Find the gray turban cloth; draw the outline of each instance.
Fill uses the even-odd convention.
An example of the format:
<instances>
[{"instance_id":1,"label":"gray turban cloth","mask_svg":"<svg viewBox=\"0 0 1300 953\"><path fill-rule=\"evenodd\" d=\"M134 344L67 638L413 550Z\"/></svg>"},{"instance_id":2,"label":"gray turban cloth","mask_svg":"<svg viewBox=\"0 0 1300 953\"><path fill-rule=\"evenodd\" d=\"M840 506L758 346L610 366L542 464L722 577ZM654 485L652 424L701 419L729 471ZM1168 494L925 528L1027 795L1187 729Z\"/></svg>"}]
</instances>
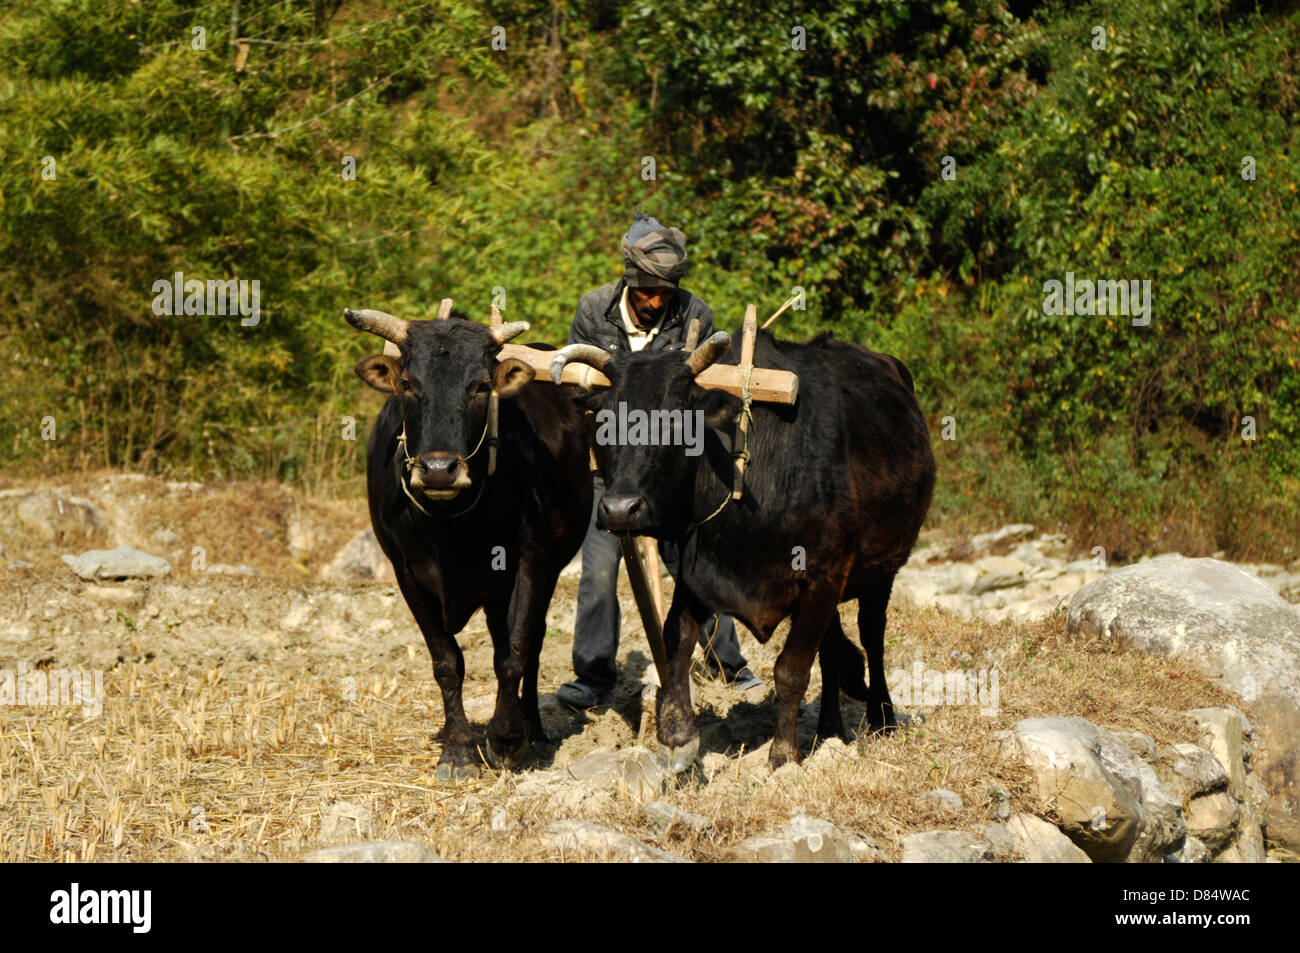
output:
<instances>
[{"instance_id":1,"label":"gray turban cloth","mask_svg":"<svg viewBox=\"0 0 1300 953\"><path fill-rule=\"evenodd\" d=\"M676 228L662 226L658 221L638 208L635 212L633 224L622 240L622 252L626 265L625 278L630 288L676 287L687 270L686 238L683 232Z\"/></svg>"}]
</instances>

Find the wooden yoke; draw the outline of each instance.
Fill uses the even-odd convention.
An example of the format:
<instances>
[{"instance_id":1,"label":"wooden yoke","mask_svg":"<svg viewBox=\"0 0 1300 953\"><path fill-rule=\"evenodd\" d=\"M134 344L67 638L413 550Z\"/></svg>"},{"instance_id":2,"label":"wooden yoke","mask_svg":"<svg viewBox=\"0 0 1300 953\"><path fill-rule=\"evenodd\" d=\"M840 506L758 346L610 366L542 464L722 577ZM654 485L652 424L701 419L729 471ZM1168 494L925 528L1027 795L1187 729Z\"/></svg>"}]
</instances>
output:
<instances>
[{"instance_id":1,"label":"wooden yoke","mask_svg":"<svg viewBox=\"0 0 1300 953\"><path fill-rule=\"evenodd\" d=\"M749 388L755 401L788 405L795 403L798 395L798 378L793 372L755 367L752 372ZM735 396L742 396L742 377L740 368L735 365L720 365L716 364L702 371L695 379L701 387L722 390ZM501 348L500 358L518 358L536 368L538 380L549 380L550 366L557 352L536 350L523 345L507 344ZM574 362L564 367L561 382L575 384L586 390L596 387L609 386L610 381L603 373L587 365Z\"/></svg>"}]
</instances>

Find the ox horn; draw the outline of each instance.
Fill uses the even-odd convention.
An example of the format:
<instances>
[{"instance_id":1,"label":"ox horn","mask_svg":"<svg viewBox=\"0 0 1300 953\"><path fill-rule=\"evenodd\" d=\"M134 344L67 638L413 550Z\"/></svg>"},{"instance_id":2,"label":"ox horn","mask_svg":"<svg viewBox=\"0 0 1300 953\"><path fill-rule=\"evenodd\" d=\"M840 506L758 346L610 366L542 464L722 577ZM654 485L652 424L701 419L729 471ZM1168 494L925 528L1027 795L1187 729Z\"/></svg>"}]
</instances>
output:
<instances>
[{"instance_id":1,"label":"ox horn","mask_svg":"<svg viewBox=\"0 0 1300 953\"><path fill-rule=\"evenodd\" d=\"M490 333L497 344L504 344L513 338L530 329L530 323L526 321L516 321L490 327Z\"/></svg>"},{"instance_id":2,"label":"ox horn","mask_svg":"<svg viewBox=\"0 0 1300 953\"><path fill-rule=\"evenodd\" d=\"M707 368L718 361L729 349L731 342L730 336L725 332L716 332L708 340L693 351L686 359L686 363L693 376L697 376Z\"/></svg>"},{"instance_id":3,"label":"ox horn","mask_svg":"<svg viewBox=\"0 0 1300 953\"><path fill-rule=\"evenodd\" d=\"M355 311L345 308L344 315L349 324L359 330L375 334L396 345L403 345L408 335L409 322L382 311L367 309Z\"/></svg>"},{"instance_id":4,"label":"ox horn","mask_svg":"<svg viewBox=\"0 0 1300 953\"><path fill-rule=\"evenodd\" d=\"M577 343L569 345L558 351L550 366L551 379L556 384L560 383L565 365L572 361L586 364L602 372L611 358L610 353L595 345Z\"/></svg>"}]
</instances>

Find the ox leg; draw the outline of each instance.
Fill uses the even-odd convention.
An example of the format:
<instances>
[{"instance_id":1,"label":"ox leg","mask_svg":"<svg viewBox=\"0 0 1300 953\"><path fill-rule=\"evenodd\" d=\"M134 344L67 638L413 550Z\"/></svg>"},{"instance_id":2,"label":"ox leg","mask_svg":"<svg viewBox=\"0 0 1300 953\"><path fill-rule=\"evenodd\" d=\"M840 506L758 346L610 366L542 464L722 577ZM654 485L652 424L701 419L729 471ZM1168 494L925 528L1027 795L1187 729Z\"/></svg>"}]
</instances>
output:
<instances>
[{"instance_id":1,"label":"ox leg","mask_svg":"<svg viewBox=\"0 0 1300 953\"><path fill-rule=\"evenodd\" d=\"M844 725L839 695L845 661L842 642L847 644L840 621L837 608L831 619L818 654L822 679L822 696L817 731L817 736L823 740L836 737L846 742L850 740ZM848 647L856 654L856 650Z\"/></svg>"},{"instance_id":2,"label":"ox leg","mask_svg":"<svg viewBox=\"0 0 1300 953\"><path fill-rule=\"evenodd\" d=\"M544 744L549 741L541 721L538 694L538 680L540 656L545 636L546 613L554 593L555 583L558 578L557 573L546 588L545 598L537 600L531 611L529 631L528 654L523 676L522 703L524 717L528 725L531 739L535 742Z\"/></svg>"},{"instance_id":3,"label":"ox leg","mask_svg":"<svg viewBox=\"0 0 1300 953\"><path fill-rule=\"evenodd\" d=\"M496 767L513 769L521 763L528 747L528 737L519 697L519 689L528 652L520 626L513 624L515 613L507 611L507 603L503 600L484 607L493 644L493 658L498 687L494 713L487 726L485 754L489 763Z\"/></svg>"},{"instance_id":4,"label":"ox leg","mask_svg":"<svg viewBox=\"0 0 1300 953\"><path fill-rule=\"evenodd\" d=\"M859 594L858 611L859 637L867 658L869 680L867 698L869 729L871 733L892 731L897 724L893 706L886 682L884 662L884 635L886 624L886 612L892 589L894 573L881 575Z\"/></svg>"},{"instance_id":5,"label":"ox leg","mask_svg":"<svg viewBox=\"0 0 1300 953\"><path fill-rule=\"evenodd\" d=\"M495 610L488 619L494 645L494 664L498 680L497 704L487 735L488 754L493 762L509 768L518 767L529 753L531 740L545 740L537 700L537 674L547 610L557 577L556 573L537 571L526 562L520 569L507 614ZM520 697L521 680L523 684L522 705Z\"/></svg>"},{"instance_id":6,"label":"ox leg","mask_svg":"<svg viewBox=\"0 0 1300 953\"><path fill-rule=\"evenodd\" d=\"M664 640L668 663L668 680L657 693L656 714L659 759L674 773L684 771L694 763L699 750L699 739L690 692L690 665L699 634L700 620L709 615L702 606L688 605L682 586L678 585L664 623Z\"/></svg>"},{"instance_id":7,"label":"ox leg","mask_svg":"<svg viewBox=\"0 0 1300 953\"><path fill-rule=\"evenodd\" d=\"M441 608L436 599L429 596L406 571L398 571L398 582L409 607L423 634L433 662L434 675L442 694L445 718L441 753L435 775L437 781L479 777L479 759L473 747L470 727L463 708L462 691L464 672L464 656L454 637L447 633L443 625Z\"/></svg>"},{"instance_id":8,"label":"ox leg","mask_svg":"<svg viewBox=\"0 0 1300 953\"><path fill-rule=\"evenodd\" d=\"M790 762L799 763L801 759L799 747L797 723L800 703L805 696L814 658L817 654L833 615L837 614L838 600L832 597L806 605L793 620L790 632L775 665L774 678L778 704L778 723L769 756L770 767L776 768ZM833 674L835 682L833 707L838 715L838 678ZM823 674L829 668L834 672L838 660L823 663ZM823 713L827 707L824 694Z\"/></svg>"}]
</instances>

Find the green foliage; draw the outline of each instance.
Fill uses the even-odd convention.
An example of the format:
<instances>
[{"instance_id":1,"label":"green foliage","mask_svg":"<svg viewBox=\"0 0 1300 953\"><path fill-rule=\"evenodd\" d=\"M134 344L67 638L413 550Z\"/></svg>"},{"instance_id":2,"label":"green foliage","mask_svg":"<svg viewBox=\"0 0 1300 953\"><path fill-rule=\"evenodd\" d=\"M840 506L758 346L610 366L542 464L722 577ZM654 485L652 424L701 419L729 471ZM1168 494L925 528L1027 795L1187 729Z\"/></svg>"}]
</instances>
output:
<instances>
[{"instance_id":1,"label":"green foliage","mask_svg":"<svg viewBox=\"0 0 1300 953\"><path fill-rule=\"evenodd\" d=\"M618 243L636 203L689 234L693 264L688 286L713 304L721 327L736 328L747 301L770 313L800 286L809 308L785 313L776 330L798 339L825 328L905 360L930 418L941 470L933 519L958 525L1023 518L1126 553L1176 544L1184 548L1283 551L1300 527L1300 405L1298 69L1300 13L1216 0L1151 0L1140 5L872 0L809 7L782 0L743 9L716 0L340 2L140 3L59 0L0 11L0 272L7 301L0 337L12 372L0 381L0 445L20 467L127 466L204 476L272 475L326 485L359 478L357 446L337 439L342 417L355 416L360 439L379 401L352 377L352 364L375 347L341 322L344 305L426 317L446 294L480 318L503 288L508 317L532 320L535 339L562 342L579 296L620 273ZM262 320L154 315L152 284L179 271L195 278L260 280ZM1046 314L1044 282L1078 277L1151 281L1151 324L1134 327L1126 316ZM42 440L43 417L56 419L59 440ZM1244 416L1254 417L1258 439L1242 441ZM206 28L206 50L192 48L195 25ZM506 28L507 49L491 47L496 25ZM1242 179L1243 157L1255 158L1256 179ZM345 156L356 158L356 180L341 176ZM42 177L42 157L54 157L57 178ZM957 439L939 439L949 417Z\"/></svg>"}]
</instances>

